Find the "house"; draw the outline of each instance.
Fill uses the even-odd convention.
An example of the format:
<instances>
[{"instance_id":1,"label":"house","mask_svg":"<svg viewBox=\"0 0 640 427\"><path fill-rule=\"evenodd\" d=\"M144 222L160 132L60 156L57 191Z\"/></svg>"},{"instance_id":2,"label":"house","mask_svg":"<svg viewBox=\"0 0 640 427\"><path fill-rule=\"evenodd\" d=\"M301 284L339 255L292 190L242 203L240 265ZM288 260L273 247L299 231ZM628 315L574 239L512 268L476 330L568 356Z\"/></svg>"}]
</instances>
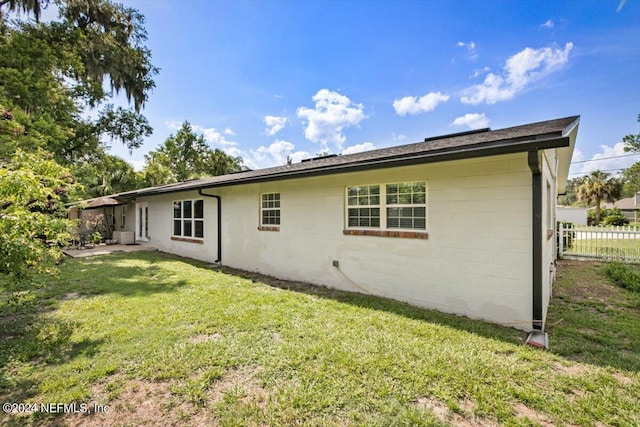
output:
<instances>
[{"instance_id":1,"label":"house","mask_svg":"<svg viewBox=\"0 0 640 427\"><path fill-rule=\"evenodd\" d=\"M584 207L575 207L563 206L559 205L556 207L557 221L562 222L569 222L574 224L583 225L588 225L588 208Z\"/></svg>"},{"instance_id":2,"label":"house","mask_svg":"<svg viewBox=\"0 0 640 427\"><path fill-rule=\"evenodd\" d=\"M640 192L637 192L634 196L627 198L621 199L613 203L607 203L605 206L606 209L618 208L624 216L632 222L636 222L640 221Z\"/></svg>"},{"instance_id":3,"label":"house","mask_svg":"<svg viewBox=\"0 0 640 427\"><path fill-rule=\"evenodd\" d=\"M148 188L110 196L124 204L115 208L115 230L135 232L135 241L150 242L158 250L250 271L351 291L369 293L421 306L529 330L543 330L555 269L555 211L557 194L564 192L580 117L570 117L497 130L483 129L426 139L417 143L348 155L319 157L292 164Z\"/></svg>"}]
</instances>

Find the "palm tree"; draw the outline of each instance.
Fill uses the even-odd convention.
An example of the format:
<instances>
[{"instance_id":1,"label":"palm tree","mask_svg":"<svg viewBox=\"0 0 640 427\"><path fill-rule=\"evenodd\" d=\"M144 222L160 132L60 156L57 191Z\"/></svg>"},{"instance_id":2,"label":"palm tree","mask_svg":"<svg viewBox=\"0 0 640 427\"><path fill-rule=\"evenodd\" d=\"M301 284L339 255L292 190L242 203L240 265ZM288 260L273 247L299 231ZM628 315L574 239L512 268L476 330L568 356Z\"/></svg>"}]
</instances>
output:
<instances>
[{"instance_id":1,"label":"palm tree","mask_svg":"<svg viewBox=\"0 0 640 427\"><path fill-rule=\"evenodd\" d=\"M585 177L577 189L577 193L578 199L587 201L589 205L595 203L596 214L595 225L598 225L600 221L601 205L602 201L612 202L618 198L620 194L620 182L615 178L610 178L610 174L598 170Z\"/></svg>"}]
</instances>

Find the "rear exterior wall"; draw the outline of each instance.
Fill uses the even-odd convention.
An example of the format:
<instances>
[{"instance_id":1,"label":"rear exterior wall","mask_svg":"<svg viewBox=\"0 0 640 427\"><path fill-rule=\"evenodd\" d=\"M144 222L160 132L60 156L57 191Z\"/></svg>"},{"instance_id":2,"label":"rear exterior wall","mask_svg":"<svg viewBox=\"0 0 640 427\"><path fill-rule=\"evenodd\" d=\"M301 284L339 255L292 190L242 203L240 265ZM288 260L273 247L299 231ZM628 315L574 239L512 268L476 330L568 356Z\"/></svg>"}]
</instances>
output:
<instances>
[{"instance_id":1,"label":"rear exterior wall","mask_svg":"<svg viewBox=\"0 0 640 427\"><path fill-rule=\"evenodd\" d=\"M527 330L531 328L532 310L532 230L531 175L525 153L499 156L289 180L207 189L206 193L219 195L222 199L222 264L278 277L357 292L369 293L443 311L491 321ZM427 181L427 239L346 235L346 186L395 183L408 181ZM202 244L171 240L171 200L198 198L196 191L141 199L149 202L151 243L161 250L211 262L217 258L216 199L205 198L205 237ZM259 230L261 193L281 193L281 222L278 231Z\"/></svg>"}]
</instances>

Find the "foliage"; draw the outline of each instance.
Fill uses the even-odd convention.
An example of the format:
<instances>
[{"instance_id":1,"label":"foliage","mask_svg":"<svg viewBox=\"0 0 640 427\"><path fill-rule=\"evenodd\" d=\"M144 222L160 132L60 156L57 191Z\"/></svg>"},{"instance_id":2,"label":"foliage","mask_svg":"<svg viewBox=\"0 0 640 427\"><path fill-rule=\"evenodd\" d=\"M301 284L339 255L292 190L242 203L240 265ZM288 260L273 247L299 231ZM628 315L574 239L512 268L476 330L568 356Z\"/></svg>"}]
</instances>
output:
<instances>
[{"instance_id":1,"label":"foliage","mask_svg":"<svg viewBox=\"0 0 640 427\"><path fill-rule=\"evenodd\" d=\"M577 187L582 183L583 177L573 178L568 180L565 190L565 194L558 197L558 204L565 206L570 206L574 205L578 202L577 191Z\"/></svg>"},{"instance_id":2,"label":"foliage","mask_svg":"<svg viewBox=\"0 0 640 427\"><path fill-rule=\"evenodd\" d=\"M128 175L130 167L123 162L115 162L106 155L107 142L102 139L119 141L131 150L140 146L144 137L150 135L152 130L144 116L139 113L155 84L153 79L159 70L151 64L151 52L145 47L146 35L143 16L134 9L106 0L51 0L60 13L58 19L47 23L6 19L12 14L24 12L37 18L49 1L45 0L0 0L0 113L0 160L8 160L19 147L26 152L42 148L55 154L55 160L69 168L87 162L99 170L123 166L115 175ZM124 93L133 108L114 107L106 102L119 93ZM88 118L91 111L97 112L97 119ZM97 184L88 182L89 189ZM109 186L107 178L102 185Z\"/></svg>"},{"instance_id":3,"label":"foliage","mask_svg":"<svg viewBox=\"0 0 640 427\"><path fill-rule=\"evenodd\" d=\"M636 134L630 134L623 137L623 141L625 145L624 150L630 152L636 152L640 153L640 133ZM637 119L640 124L640 113Z\"/></svg>"},{"instance_id":4,"label":"foliage","mask_svg":"<svg viewBox=\"0 0 640 427\"><path fill-rule=\"evenodd\" d=\"M629 224L629 221L622 213L618 208L607 209L607 213L602 216L604 216L603 225L619 226L623 226Z\"/></svg>"},{"instance_id":5,"label":"foliage","mask_svg":"<svg viewBox=\"0 0 640 427\"><path fill-rule=\"evenodd\" d=\"M104 153L99 154L85 162L74 165L71 169L73 173L85 187L85 192L82 198L92 198L132 190L140 187L141 179L130 164L119 157Z\"/></svg>"},{"instance_id":6,"label":"foliage","mask_svg":"<svg viewBox=\"0 0 640 427\"><path fill-rule=\"evenodd\" d=\"M640 162L636 162L636 163L629 167L622 172L621 181L623 182L623 186L622 197L630 197L634 196L638 192L640 192Z\"/></svg>"},{"instance_id":7,"label":"foliage","mask_svg":"<svg viewBox=\"0 0 640 427\"><path fill-rule=\"evenodd\" d=\"M617 285L635 292L640 292L640 273L628 265L617 262L611 262L606 265L605 270L608 277Z\"/></svg>"},{"instance_id":8,"label":"foliage","mask_svg":"<svg viewBox=\"0 0 640 427\"><path fill-rule=\"evenodd\" d=\"M216 176L235 172L240 170L242 162L241 158L228 155L218 149L213 150L208 147L202 135L197 135L189 123L185 121L175 135L170 135L160 147L145 156L148 168L142 173L152 181L158 181L162 175L169 179L164 183L189 180L209 176ZM166 171L172 171L169 177Z\"/></svg>"},{"instance_id":9,"label":"foliage","mask_svg":"<svg viewBox=\"0 0 640 427\"><path fill-rule=\"evenodd\" d=\"M66 219L64 202L75 195L78 189L74 178L67 169L59 165L43 152L26 153L18 149L10 163L0 166L0 260L0 274L9 276L11 282L15 285L22 285L30 276L32 272L50 272L52 267L61 255L59 247L66 244L71 238L74 223Z\"/></svg>"},{"instance_id":10,"label":"foliage","mask_svg":"<svg viewBox=\"0 0 640 427\"><path fill-rule=\"evenodd\" d=\"M601 217L601 203L604 201L613 201L617 199L621 192L621 182L615 178L611 178L610 174L600 171L594 171L589 176L584 177L577 189L577 193L578 199L587 201L588 205L595 205L595 218L594 225L599 225Z\"/></svg>"}]
</instances>

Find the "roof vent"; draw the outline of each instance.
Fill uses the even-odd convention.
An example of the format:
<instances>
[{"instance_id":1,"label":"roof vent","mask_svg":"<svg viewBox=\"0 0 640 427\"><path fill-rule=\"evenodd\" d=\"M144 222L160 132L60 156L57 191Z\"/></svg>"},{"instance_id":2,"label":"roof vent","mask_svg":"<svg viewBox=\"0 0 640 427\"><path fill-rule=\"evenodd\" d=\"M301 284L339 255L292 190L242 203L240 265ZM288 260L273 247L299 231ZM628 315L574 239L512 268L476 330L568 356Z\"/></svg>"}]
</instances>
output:
<instances>
[{"instance_id":1,"label":"roof vent","mask_svg":"<svg viewBox=\"0 0 640 427\"><path fill-rule=\"evenodd\" d=\"M467 131L457 133L449 134L438 136L426 138L425 137L424 142L455 137L468 135L480 133L483 133L491 131L491 129L487 127L488 128L484 128Z\"/></svg>"},{"instance_id":2,"label":"roof vent","mask_svg":"<svg viewBox=\"0 0 640 427\"><path fill-rule=\"evenodd\" d=\"M303 159L302 158L301 162L308 162L312 161L317 160L328 158L336 157L339 155L335 154L327 154L329 155L324 155L311 158Z\"/></svg>"}]
</instances>

